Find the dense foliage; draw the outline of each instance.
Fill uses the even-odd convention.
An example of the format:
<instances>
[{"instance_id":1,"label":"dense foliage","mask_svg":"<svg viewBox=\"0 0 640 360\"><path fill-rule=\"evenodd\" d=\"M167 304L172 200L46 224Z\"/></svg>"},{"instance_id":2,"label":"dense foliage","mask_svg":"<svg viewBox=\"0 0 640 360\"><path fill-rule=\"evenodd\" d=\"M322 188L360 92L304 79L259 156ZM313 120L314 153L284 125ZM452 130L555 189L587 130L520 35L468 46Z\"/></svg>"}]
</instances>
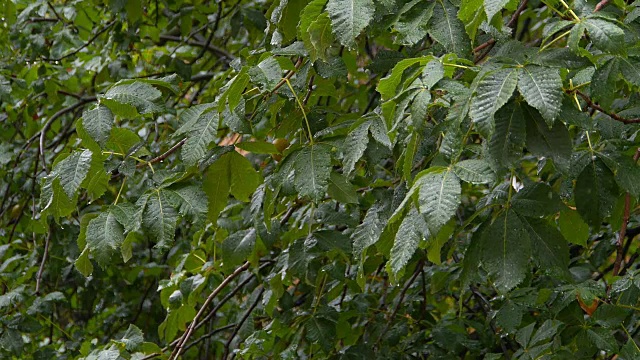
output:
<instances>
[{"instance_id":1,"label":"dense foliage","mask_svg":"<svg viewBox=\"0 0 640 360\"><path fill-rule=\"evenodd\" d=\"M72 359L371 358L599 358L640 359L640 271L636 265L640 250L634 239L639 233L640 157L640 2L565 0L153 0L1 0L0 54L0 358Z\"/></svg>"}]
</instances>

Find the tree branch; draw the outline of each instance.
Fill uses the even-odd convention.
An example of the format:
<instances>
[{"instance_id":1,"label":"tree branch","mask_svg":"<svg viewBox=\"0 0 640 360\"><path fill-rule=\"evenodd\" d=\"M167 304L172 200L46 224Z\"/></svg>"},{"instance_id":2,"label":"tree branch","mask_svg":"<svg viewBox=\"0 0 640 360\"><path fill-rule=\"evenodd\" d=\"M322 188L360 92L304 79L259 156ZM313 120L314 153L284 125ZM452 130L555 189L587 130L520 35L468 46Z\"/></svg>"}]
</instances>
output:
<instances>
[{"instance_id":1,"label":"tree branch","mask_svg":"<svg viewBox=\"0 0 640 360\"><path fill-rule=\"evenodd\" d=\"M599 11L607 5L608 5L609 1L610 0L601 0L595 7L593 11L594 13Z\"/></svg>"},{"instance_id":2,"label":"tree branch","mask_svg":"<svg viewBox=\"0 0 640 360\"><path fill-rule=\"evenodd\" d=\"M74 55L76 54L88 46L116 22L117 21L113 20L99 31L83 45L77 49L59 58L53 59L44 57L43 60L51 62L59 61Z\"/></svg>"},{"instance_id":3,"label":"tree branch","mask_svg":"<svg viewBox=\"0 0 640 360\"><path fill-rule=\"evenodd\" d=\"M46 172L46 160L44 152L45 147L44 144L46 133L54 121L65 114L74 110L79 107L83 106L86 104L97 100L96 96L90 96L92 97L83 98L76 103L68 107L62 109L57 112L53 115L49 119L43 126L41 130L37 132L29 139L25 145L25 147L39 137L40 141L39 156L42 156L42 165Z\"/></svg>"},{"instance_id":4,"label":"tree branch","mask_svg":"<svg viewBox=\"0 0 640 360\"><path fill-rule=\"evenodd\" d=\"M189 45L200 47L204 48L209 51L224 59L226 63L228 63L235 59L235 56L223 49L207 43L194 40L189 40L185 42ZM180 42L183 40L178 36L164 34L159 36L161 40L176 42Z\"/></svg>"},{"instance_id":5,"label":"tree branch","mask_svg":"<svg viewBox=\"0 0 640 360\"><path fill-rule=\"evenodd\" d=\"M152 159L147 162L137 164L136 168L141 168L147 166L151 164L157 163L162 161L168 157L183 146L187 139L188 138L184 138L177 143L172 147L164 153Z\"/></svg>"},{"instance_id":6,"label":"tree branch","mask_svg":"<svg viewBox=\"0 0 640 360\"><path fill-rule=\"evenodd\" d=\"M615 113L608 111L604 109L600 106L594 103L587 95L576 89L571 90L565 90L569 94L574 93L580 96L587 104L587 106L604 114L617 121L627 124L640 123L640 118L627 119Z\"/></svg>"},{"instance_id":7,"label":"tree branch","mask_svg":"<svg viewBox=\"0 0 640 360\"><path fill-rule=\"evenodd\" d=\"M40 289L42 276L44 269L45 263L47 259L50 243L51 238L53 233L50 229L49 232L46 238L44 249L43 257L40 264L39 269L36 276L36 287L35 291L36 295L40 295Z\"/></svg>"},{"instance_id":8,"label":"tree branch","mask_svg":"<svg viewBox=\"0 0 640 360\"><path fill-rule=\"evenodd\" d=\"M245 262L242 266L238 267L235 271L228 276L211 292L194 318L187 329L181 337L172 353L169 357L169 360L178 358L183 350L184 345L192 334L195 329L199 319L203 314L206 308L221 291L236 277L249 268L250 264L249 262Z\"/></svg>"},{"instance_id":9,"label":"tree branch","mask_svg":"<svg viewBox=\"0 0 640 360\"><path fill-rule=\"evenodd\" d=\"M233 339L237 334L239 330L244 323L248 318L259 302L265 290L263 286L257 295L255 300L235 327L234 330L226 343L224 352L223 359L227 359L230 345Z\"/></svg>"},{"instance_id":10,"label":"tree branch","mask_svg":"<svg viewBox=\"0 0 640 360\"><path fill-rule=\"evenodd\" d=\"M616 258L612 272L613 276L618 276L623 258L624 246L624 241L626 234L628 223L630 215L630 207L631 197L628 191L625 196L625 200L623 216L621 227L619 234L616 245L617 249L617 253ZM633 157L634 162L634 166L640 156L640 148L637 148L636 152Z\"/></svg>"},{"instance_id":11,"label":"tree branch","mask_svg":"<svg viewBox=\"0 0 640 360\"><path fill-rule=\"evenodd\" d=\"M483 60L489 53L496 44L496 40L493 38L475 48L474 51L476 53L486 48L487 50L476 58L474 61L476 64ZM516 26L520 15L526 8L528 4L528 0L523 0L510 19L506 26L508 27L512 27ZM514 28L513 30L514 32L518 29Z\"/></svg>"}]
</instances>

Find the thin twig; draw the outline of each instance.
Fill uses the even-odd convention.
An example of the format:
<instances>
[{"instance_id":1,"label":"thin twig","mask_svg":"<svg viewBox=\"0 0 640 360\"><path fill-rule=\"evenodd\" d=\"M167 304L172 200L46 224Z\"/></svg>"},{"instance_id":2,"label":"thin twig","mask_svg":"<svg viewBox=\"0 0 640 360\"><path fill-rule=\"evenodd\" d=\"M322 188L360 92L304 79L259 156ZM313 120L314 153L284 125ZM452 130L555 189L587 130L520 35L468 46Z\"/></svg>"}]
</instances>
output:
<instances>
[{"instance_id":1,"label":"thin twig","mask_svg":"<svg viewBox=\"0 0 640 360\"><path fill-rule=\"evenodd\" d=\"M49 248L50 242L52 235L53 232L50 230L47 236L45 243L44 251L40 266L36 276L36 287L35 291L36 295L40 295L40 288L42 276L44 269L45 263L47 259Z\"/></svg>"},{"instance_id":2,"label":"thin twig","mask_svg":"<svg viewBox=\"0 0 640 360\"><path fill-rule=\"evenodd\" d=\"M275 93L278 89L284 85L296 72L301 66L303 61L303 57L299 57L295 65L295 69L293 70L288 71L286 75L279 81L271 92L271 94Z\"/></svg>"},{"instance_id":3,"label":"thin twig","mask_svg":"<svg viewBox=\"0 0 640 360\"><path fill-rule=\"evenodd\" d=\"M192 46L202 47L211 52L224 59L228 63L235 59L235 56L223 49L218 47L211 44L206 45L206 42L202 42L194 40L189 40L185 43ZM159 38L163 40L175 42L180 42L183 40L178 36L162 34Z\"/></svg>"},{"instance_id":4,"label":"thin twig","mask_svg":"<svg viewBox=\"0 0 640 360\"><path fill-rule=\"evenodd\" d=\"M47 1L47 3L49 7L52 11L58 20L64 24L65 22L61 16L58 13L55 9L53 5L50 1Z\"/></svg>"},{"instance_id":5,"label":"thin twig","mask_svg":"<svg viewBox=\"0 0 640 360\"><path fill-rule=\"evenodd\" d=\"M640 123L640 118L627 119L615 113L606 110L597 104L594 103L587 95L576 89L571 90L566 90L567 93L574 93L580 96L587 104L587 106L604 114L617 121L627 124Z\"/></svg>"},{"instance_id":6,"label":"thin twig","mask_svg":"<svg viewBox=\"0 0 640 360\"><path fill-rule=\"evenodd\" d=\"M59 61L74 55L76 54L88 46L94 41L109 28L114 24L115 24L116 20L113 20L104 27L99 31L84 44L80 47L73 51L59 58L52 59L50 58L43 58L43 60L51 62Z\"/></svg>"},{"instance_id":7,"label":"thin twig","mask_svg":"<svg viewBox=\"0 0 640 360\"><path fill-rule=\"evenodd\" d=\"M249 308L245 313L240 321L238 322L231 335L225 344L225 348L224 352L223 359L227 359L230 345L232 341L235 337L241 327L248 318L255 308L259 302L265 290L263 286L257 295L255 300Z\"/></svg>"},{"instance_id":8,"label":"thin twig","mask_svg":"<svg viewBox=\"0 0 640 360\"><path fill-rule=\"evenodd\" d=\"M616 245L617 249L617 253L612 274L614 276L618 276L623 258L624 246L624 241L626 234L628 223L630 215L630 207L631 197L628 191L625 196L625 200L623 216L622 222L617 241ZM634 167L640 155L640 149L639 147L633 157L634 163Z\"/></svg>"},{"instance_id":9,"label":"thin twig","mask_svg":"<svg viewBox=\"0 0 640 360\"><path fill-rule=\"evenodd\" d=\"M476 53L486 48L487 50L476 58L474 61L476 64L483 60L489 53L496 44L496 40L493 38L473 49ZM516 26L520 15L526 8L528 4L528 0L523 0L510 19L506 26L510 28ZM517 28L514 28L513 31L517 31Z\"/></svg>"},{"instance_id":10,"label":"thin twig","mask_svg":"<svg viewBox=\"0 0 640 360\"><path fill-rule=\"evenodd\" d=\"M207 307L220 292L236 277L249 268L250 264L249 262L245 262L242 266L239 267L227 277L211 292L194 318L176 345L175 349L169 357L169 360L178 358L183 350L184 345L192 334L195 329L199 319L203 314Z\"/></svg>"},{"instance_id":11,"label":"thin twig","mask_svg":"<svg viewBox=\"0 0 640 360\"><path fill-rule=\"evenodd\" d=\"M177 143L172 147L164 153L146 162L137 164L137 168L141 168L149 165L150 164L154 164L162 161L168 157L183 146L187 139L188 138L184 138Z\"/></svg>"},{"instance_id":12,"label":"thin twig","mask_svg":"<svg viewBox=\"0 0 640 360\"><path fill-rule=\"evenodd\" d=\"M232 323L221 327L214 330L206 334L195 340L188 345L184 348L185 351L194 346L200 342L207 339L220 332L236 327L237 325L236 323Z\"/></svg>"},{"instance_id":13,"label":"thin twig","mask_svg":"<svg viewBox=\"0 0 640 360\"><path fill-rule=\"evenodd\" d=\"M609 1L610 0L601 0L595 7L593 11L594 13L599 11L607 5L608 5Z\"/></svg>"}]
</instances>

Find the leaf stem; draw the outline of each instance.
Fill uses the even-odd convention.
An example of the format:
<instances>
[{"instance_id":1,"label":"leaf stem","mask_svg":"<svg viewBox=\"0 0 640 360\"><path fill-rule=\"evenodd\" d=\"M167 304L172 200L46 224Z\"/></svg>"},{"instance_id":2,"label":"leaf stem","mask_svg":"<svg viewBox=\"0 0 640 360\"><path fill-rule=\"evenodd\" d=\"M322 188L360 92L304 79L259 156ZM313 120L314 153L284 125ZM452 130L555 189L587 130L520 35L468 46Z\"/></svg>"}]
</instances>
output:
<instances>
[{"instance_id":1,"label":"leaf stem","mask_svg":"<svg viewBox=\"0 0 640 360\"><path fill-rule=\"evenodd\" d=\"M563 38L569 34L570 34L571 30L565 32L540 48L539 52L541 52L543 51L550 46Z\"/></svg>"},{"instance_id":2,"label":"leaf stem","mask_svg":"<svg viewBox=\"0 0 640 360\"><path fill-rule=\"evenodd\" d=\"M314 142L310 126L304 107L292 86L289 80L290 79L284 78L284 80L289 88L293 94L301 110L307 127L308 135L309 140L311 145L314 145Z\"/></svg>"},{"instance_id":3,"label":"leaf stem","mask_svg":"<svg viewBox=\"0 0 640 360\"><path fill-rule=\"evenodd\" d=\"M126 175L123 179L122 183L118 192L116 198L114 202L114 205L117 205L118 202L125 184L126 182Z\"/></svg>"}]
</instances>

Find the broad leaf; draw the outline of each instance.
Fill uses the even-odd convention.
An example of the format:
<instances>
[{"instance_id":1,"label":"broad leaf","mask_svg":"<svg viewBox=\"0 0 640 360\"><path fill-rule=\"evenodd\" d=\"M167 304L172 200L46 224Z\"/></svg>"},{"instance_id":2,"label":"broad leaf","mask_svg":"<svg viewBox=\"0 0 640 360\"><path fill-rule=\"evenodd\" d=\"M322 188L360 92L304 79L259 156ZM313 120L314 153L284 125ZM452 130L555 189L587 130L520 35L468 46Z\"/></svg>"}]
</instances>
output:
<instances>
[{"instance_id":1,"label":"broad leaf","mask_svg":"<svg viewBox=\"0 0 640 360\"><path fill-rule=\"evenodd\" d=\"M437 233L442 226L453 216L460 203L461 188L459 180L452 170L447 170L440 172L432 172L416 180L415 186L420 186L419 197L420 212L425 215L426 220L432 233Z\"/></svg>"},{"instance_id":2,"label":"broad leaf","mask_svg":"<svg viewBox=\"0 0 640 360\"><path fill-rule=\"evenodd\" d=\"M83 112L83 121L82 123L84 128L91 137L102 146L104 146L109 138L114 121L113 113L105 106L101 105L97 105L94 109Z\"/></svg>"},{"instance_id":3,"label":"broad leaf","mask_svg":"<svg viewBox=\"0 0 640 360\"><path fill-rule=\"evenodd\" d=\"M614 205L618 196L618 188L613 174L600 159L592 159L579 175L576 182L575 189L575 201L577 210L587 223L592 226L598 228L604 218L611 214Z\"/></svg>"},{"instance_id":4,"label":"broad leaf","mask_svg":"<svg viewBox=\"0 0 640 360\"><path fill-rule=\"evenodd\" d=\"M327 190L331 163L330 149L327 145L318 144L305 147L297 153L294 161L295 177L295 187L301 196L307 196L316 201L321 200L324 196Z\"/></svg>"},{"instance_id":5,"label":"broad leaf","mask_svg":"<svg viewBox=\"0 0 640 360\"><path fill-rule=\"evenodd\" d=\"M470 117L476 124L484 134L491 134L494 128L493 117L496 111L507 103L516 87L518 80L518 70L511 68L505 68L496 70L485 75L479 83L477 89L477 94L472 103L470 109Z\"/></svg>"},{"instance_id":6,"label":"broad leaf","mask_svg":"<svg viewBox=\"0 0 640 360\"><path fill-rule=\"evenodd\" d=\"M461 180L474 184L487 184L495 181L495 175L489 164L484 160L471 160L464 160L455 164L453 168L454 172Z\"/></svg>"},{"instance_id":7,"label":"broad leaf","mask_svg":"<svg viewBox=\"0 0 640 360\"><path fill-rule=\"evenodd\" d=\"M462 58L468 57L471 51L471 43L466 32L463 23L457 17L457 9L450 3L446 0L436 0L433 15L431 19L429 30L430 35L437 41L444 46L447 51L455 54Z\"/></svg>"},{"instance_id":8,"label":"broad leaf","mask_svg":"<svg viewBox=\"0 0 640 360\"><path fill-rule=\"evenodd\" d=\"M523 113L520 106L514 104L510 104L498 111L495 116L495 131L488 143L488 151L489 159L499 167L510 167L521 156L525 141L526 133L526 124L524 120Z\"/></svg>"},{"instance_id":9,"label":"broad leaf","mask_svg":"<svg viewBox=\"0 0 640 360\"><path fill-rule=\"evenodd\" d=\"M415 208L412 208L402 222L396 234L395 240L391 252L391 256L389 262L389 267L395 276L402 271L409 261L418 247L420 240L430 235L423 217Z\"/></svg>"},{"instance_id":10,"label":"broad leaf","mask_svg":"<svg viewBox=\"0 0 640 360\"><path fill-rule=\"evenodd\" d=\"M542 115L549 125L551 125L559 113L561 107L563 94L562 89L562 80L557 69L540 67L541 66L525 66L520 71L518 82L518 89L528 104L537 109Z\"/></svg>"},{"instance_id":11,"label":"broad leaf","mask_svg":"<svg viewBox=\"0 0 640 360\"><path fill-rule=\"evenodd\" d=\"M374 4L372 0L329 0L327 4L326 9L331 19L333 26L333 30L337 38L341 44L349 48L354 48L356 44L355 39L370 22L373 18L374 8Z\"/></svg>"},{"instance_id":12,"label":"broad leaf","mask_svg":"<svg viewBox=\"0 0 640 360\"><path fill-rule=\"evenodd\" d=\"M118 250L124 240L123 227L116 219L116 217L109 211L100 213L96 218L89 221L86 232L87 240L87 246L94 258L103 268L110 263L112 257Z\"/></svg>"},{"instance_id":13,"label":"broad leaf","mask_svg":"<svg viewBox=\"0 0 640 360\"><path fill-rule=\"evenodd\" d=\"M483 236L482 257L482 263L492 278L496 287L500 293L506 293L518 285L524 279L529 266L528 263L531 250L530 240L524 225L515 213L511 210L507 210L500 215L485 231Z\"/></svg>"}]
</instances>

